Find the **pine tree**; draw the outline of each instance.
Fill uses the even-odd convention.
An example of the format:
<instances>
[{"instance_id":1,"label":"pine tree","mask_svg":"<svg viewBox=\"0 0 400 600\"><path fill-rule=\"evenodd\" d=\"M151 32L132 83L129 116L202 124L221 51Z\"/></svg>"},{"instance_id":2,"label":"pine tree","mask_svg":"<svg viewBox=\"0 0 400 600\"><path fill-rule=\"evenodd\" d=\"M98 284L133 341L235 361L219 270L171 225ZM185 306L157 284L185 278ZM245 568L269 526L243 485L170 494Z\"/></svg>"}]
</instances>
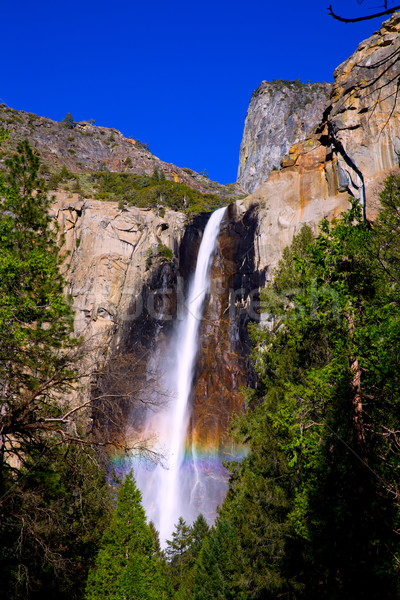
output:
<instances>
[{"instance_id":1,"label":"pine tree","mask_svg":"<svg viewBox=\"0 0 400 600\"><path fill-rule=\"evenodd\" d=\"M178 521L172 534L172 539L167 541L166 555L169 562L171 572L174 583L174 588L178 589L187 573L187 567L190 560L190 554L189 552L192 540L192 532L191 528L182 517L179 517Z\"/></svg>"},{"instance_id":2,"label":"pine tree","mask_svg":"<svg viewBox=\"0 0 400 600\"><path fill-rule=\"evenodd\" d=\"M203 515L199 514L190 529L190 540L182 558L180 559L183 563L185 567L182 575L182 579L178 581L179 588L176 595L176 600L188 600L191 596L191 592L194 588L194 580L196 563L198 559L201 549L205 540L210 533L210 529ZM173 569L175 567L171 565Z\"/></svg>"},{"instance_id":3,"label":"pine tree","mask_svg":"<svg viewBox=\"0 0 400 600\"><path fill-rule=\"evenodd\" d=\"M82 600L87 573L94 560L103 529L111 510L109 487L92 450L78 445L70 445L68 450L58 445L45 454L33 452L26 460L26 467L19 469L19 481L13 488L8 487L2 499L2 518L0 526L0 587L3 597L9 600L34 600L45 596L47 600Z\"/></svg>"},{"instance_id":4,"label":"pine tree","mask_svg":"<svg viewBox=\"0 0 400 600\"><path fill-rule=\"evenodd\" d=\"M68 112L61 122L65 127L69 129L73 129L75 127L75 123L73 120L73 118L70 112Z\"/></svg>"},{"instance_id":5,"label":"pine tree","mask_svg":"<svg viewBox=\"0 0 400 600\"><path fill-rule=\"evenodd\" d=\"M65 282L60 272L61 265L54 222L49 213L49 201L43 180L38 177L39 159L26 141L17 145L17 153L5 161L5 169L0 172L0 567L2 591L9 599L32 598L46 590L47 598L75 598L79 591L79 577L84 578L95 548L99 529L95 522L97 514L99 524L107 509L107 489L102 472L92 452L72 445L83 439L75 408L69 417L68 391L78 376L76 365L81 351L77 340L72 337L72 310L64 295ZM82 488L88 492L86 498L82 499ZM82 479L85 472L90 489Z\"/></svg>"},{"instance_id":6,"label":"pine tree","mask_svg":"<svg viewBox=\"0 0 400 600\"><path fill-rule=\"evenodd\" d=\"M227 520L219 518L209 537L205 538L195 569L192 596L194 600L245 600L246 596L240 588L241 564L241 558L238 540L233 527Z\"/></svg>"},{"instance_id":7,"label":"pine tree","mask_svg":"<svg viewBox=\"0 0 400 600\"><path fill-rule=\"evenodd\" d=\"M194 560L197 557L201 549L204 540L209 533L210 529L204 516L200 513L197 518L194 522L191 528L191 537L190 552Z\"/></svg>"},{"instance_id":8,"label":"pine tree","mask_svg":"<svg viewBox=\"0 0 400 600\"><path fill-rule=\"evenodd\" d=\"M95 567L89 574L86 587L86 600L149 600L157 600L170 597L170 592L164 569L157 552L153 532L147 524L144 510L141 503L141 495L136 486L132 473L129 473L119 491L116 508L109 525L105 530L96 562Z\"/></svg>"},{"instance_id":9,"label":"pine tree","mask_svg":"<svg viewBox=\"0 0 400 600\"><path fill-rule=\"evenodd\" d=\"M57 421L67 403L66 394L63 400L59 394L68 392L77 375L77 341L72 338L72 310L64 295L64 281L60 271L61 263L54 224L49 214L49 202L43 180L38 178L39 159L26 141L18 145L16 155L5 161L7 173L0 176L0 330L0 491L2 484L2 479L13 455L23 464L31 448L45 448L57 436L63 438L62 420Z\"/></svg>"}]
</instances>

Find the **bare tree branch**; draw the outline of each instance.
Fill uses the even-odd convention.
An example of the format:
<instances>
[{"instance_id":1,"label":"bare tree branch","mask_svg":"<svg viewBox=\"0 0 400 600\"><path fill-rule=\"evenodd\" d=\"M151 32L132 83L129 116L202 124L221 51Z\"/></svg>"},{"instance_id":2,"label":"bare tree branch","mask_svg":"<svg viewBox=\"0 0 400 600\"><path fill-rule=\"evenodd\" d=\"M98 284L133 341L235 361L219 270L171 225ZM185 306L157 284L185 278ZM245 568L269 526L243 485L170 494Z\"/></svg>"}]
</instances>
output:
<instances>
[{"instance_id":1,"label":"bare tree branch","mask_svg":"<svg viewBox=\"0 0 400 600\"><path fill-rule=\"evenodd\" d=\"M338 15L333 12L332 6L331 4L328 8L329 15L333 17L336 20L346 23L354 23L372 19L387 15L390 15L400 9L400 5L391 8L378 13L375 13L371 15L365 15L361 17L355 18L348 18L342 17ZM386 2L385 5L386 8Z\"/></svg>"}]
</instances>

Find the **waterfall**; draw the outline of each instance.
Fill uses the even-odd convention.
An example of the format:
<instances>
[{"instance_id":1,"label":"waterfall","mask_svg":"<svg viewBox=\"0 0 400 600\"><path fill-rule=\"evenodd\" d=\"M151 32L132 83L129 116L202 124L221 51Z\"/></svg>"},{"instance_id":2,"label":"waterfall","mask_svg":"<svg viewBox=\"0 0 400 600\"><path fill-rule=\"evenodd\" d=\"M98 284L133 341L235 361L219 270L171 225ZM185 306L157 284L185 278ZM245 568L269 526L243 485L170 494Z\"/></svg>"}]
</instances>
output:
<instances>
[{"instance_id":1,"label":"waterfall","mask_svg":"<svg viewBox=\"0 0 400 600\"><path fill-rule=\"evenodd\" d=\"M135 469L136 478L143 495L143 501L147 514L159 530L161 544L165 546L165 542L170 536L180 515L190 522L195 518L200 511L198 507L201 496L201 479L197 470L195 453L186 448L186 444L190 414L190 404L194 372L199 343L199 329L204 310L205 299L210 288L210 269L217 242L221 222L227 208L222 208L212 213L204 231L198 254L195 272L189 287L188 299L185 305L186 311L182 320L177 322L170 349L171 367L170 372L166 374L162 385L171 397L163 409L150 415L148 421L147 433L158 437L159 450L165 455L165 465L158 465L151 470Z\"/></svg>"}]
</instances>

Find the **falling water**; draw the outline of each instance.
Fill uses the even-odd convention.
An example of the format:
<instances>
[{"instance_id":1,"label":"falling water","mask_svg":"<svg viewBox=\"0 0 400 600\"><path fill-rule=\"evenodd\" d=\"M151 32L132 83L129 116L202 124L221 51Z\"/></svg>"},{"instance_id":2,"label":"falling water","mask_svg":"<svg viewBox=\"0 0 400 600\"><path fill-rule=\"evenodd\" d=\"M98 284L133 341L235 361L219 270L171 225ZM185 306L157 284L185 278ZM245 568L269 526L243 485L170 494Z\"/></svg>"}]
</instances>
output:
<instances>
[{"instance_id":1,"label":"falling water","mask_svg":"<svg viewBox=\"0 0 400 600\"><path fill-rule=\"evenodd\" d=\"M185 447L190 417L190 401L195 365L199 342L198 338L200 323L203 315L205 299L210 287L210 269L217 242L221 222L226 209L222 208L212 214L206 226L199 250L195 272L189 287L189 293L186 305L186 313L182 320L178 322L173 341L173 366L167 377L168 381L166 386L170 391L172 397L165 408L149 417L147 433L157 435L160 449L166 456L166 466L159 465L150 472L145 473L139 469L135 469L137 479L143 495L143 501L149 518L153 520L159 530L161 543L165 545L165 540L170 536L180 515L189 521L197 516L195 505L201 490L197 489L201 484L193 453L189 465L185 464Z\"/></svg>"}]
</instances>

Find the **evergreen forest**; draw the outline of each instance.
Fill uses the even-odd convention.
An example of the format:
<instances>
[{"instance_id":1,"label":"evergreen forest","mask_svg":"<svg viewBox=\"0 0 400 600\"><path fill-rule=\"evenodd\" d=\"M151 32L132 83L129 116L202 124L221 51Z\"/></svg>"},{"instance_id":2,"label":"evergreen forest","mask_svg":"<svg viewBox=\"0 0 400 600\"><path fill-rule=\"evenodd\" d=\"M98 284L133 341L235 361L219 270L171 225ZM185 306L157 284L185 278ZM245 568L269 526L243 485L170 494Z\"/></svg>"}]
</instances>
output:
<instances>
[{"instance_id":1,"label":"evergreen forest","mask_svg":"<svg viewBox=\"0 0 400 600\"><path fill-rule=\"evenodd\" d=\"M284 253L271 283L262 291L261 321L251 325L252 355L258 386L243 391L246 410L233 421L232 436L249 448L246 458L230 465L229 490L213 526L209 526L202 514L190 525L180 518L165 550L161 549L156 528L147 521L133 472L122 481L106 474L107 465L102 448L89 437L79 410L70 406L68 393L79 380L84 344L73 336L71 304L65 293L55 226L49 215L49 194L39 173L39 159L27 142L21 142L0 173L0 596L6 600L318 600L396 599L400 597L400 428L400 178L389 177L381 194L380 214L372 224L363 218L362 207L354 200L349 210L332 223L322 221L317 236L305 225ZM104 179L101 185L105 195L113 181Z\"/></svg>"}]
</instances>

